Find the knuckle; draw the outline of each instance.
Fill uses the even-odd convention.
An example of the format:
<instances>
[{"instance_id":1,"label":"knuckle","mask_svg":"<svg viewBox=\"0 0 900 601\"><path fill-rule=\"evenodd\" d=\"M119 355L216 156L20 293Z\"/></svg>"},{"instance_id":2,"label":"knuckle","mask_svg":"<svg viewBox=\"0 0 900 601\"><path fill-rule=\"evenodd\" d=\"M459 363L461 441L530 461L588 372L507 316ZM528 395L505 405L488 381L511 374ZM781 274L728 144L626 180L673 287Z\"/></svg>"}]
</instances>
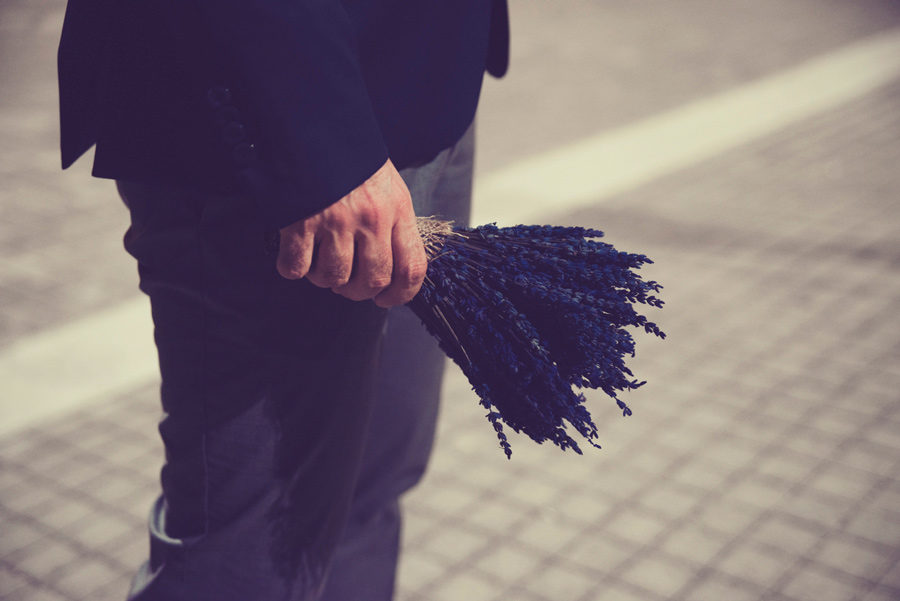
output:
<instances>
[{"instance_id":1,"label":"knuckle","mask_svg":"<svg viewBox=\"0 0 900 601\"><path fill-rule=\"evenodd\" d=\"M377 232L383 229L382 227L385 222L382 212L377 205L365 205L358 213L359 222L362 228L373 232Z\"/></svg>"},{"instance_id":2,"label":"knuckle","mask_svg":"<svg viewBox=\"0 0 900 601\"><path fill-rule=\"evenodd\" d=\"M367 288L371 290L381 290L388 287L392 281L391 273L375 273L377 274L372 274L365 280Z\"/></svg>"},{"instance_id":3,"label":"knuckle","mask_svg":"<svg viewBox=\"0 0 900 601\"><path fill-rule=\"evenodd\" d=\"M280 275L286 279L296 280L305 277L306 273L301 270L289 267L285 268L279 267L278 271Z\"/></svg>"},{"instance_id":4,"label":"knuckle","mask_svg":"<svg viewBox=\"0 0 900 601\"><path fill-rule=\"evenodd\" d=\"M424 258L420 261L414 262L411 267L411 272L418 282L419 281L423 280L427 273L428 263Z\"/></svg>"},{"instance_id":5,"label":"knuckle","mask_svg":"<svg viewBox=\"0 0 900 601\"><path fill-rule=\"evenodd\" d=\"M340 287L346 285L349 281L349 272L341 269L329 269L331 270L325 270L320 277L327 287Z\"/></svg>"},{"instance_id":6,"label":"knuckle","mask_svg":"<svg viewBox=\"0 0 900 601\"><path fill-rule=\"evenodd\" d=\"M319 269L309 272L306 277L314 284L319 287L332 288L338 288L347 284L350 277L345 277L342 272L331 270Z\"/></svg>"},{"instance_id":7,"label":"knuckle","mask_svg":"<svg viewBox=\"0 0 900 601\"><path fill-rule=\"evenodd\" d=\"M322 225L326 230L335 231L343 231L348 226L349 222L348 216L344 210L330 210L322 214Z\"/></svg>"},{"instance_id":8,"label":"knuckle","mask_svg":"<svg viewBox=\"0 0 900 601\"><path fill-rule=\"evenodd\" d=\"M426 273L427 265L426 263L412 262L401 267L397 275L397 280L405 287L411 287L420 285Z\"/></svg>"},{"instance_id":9,"label":"knuckle","mask_svg":"<svg viewBox=\"0 0 900 601\"><path fill-rule=\"evenodd\" d=\"M282 230L279 238L278 267L288 272L295 272L299 270L304 272L308 270L309 254L311 239L310 237L297 231L297 223L288 231Z\"/></svg>"},{"instance_id":10,"label":"knuckle","mask_svg":"<svg viewBox=\"0 0 900 601\"><path fill-rule=\"evenodd\" d=\"M310 272L309 278L318 286L332 288L344 286L349 282L351 274L353 261L353 255L345 252L341 252L342 249L331 248L325 251L323 255L318 258Z\"/></svg>"},{"instance_id":11,"label":"knuckle","mask_svg":"<svg viewBox=\"0 0 900 601\"><path fill-rule=\"evenodd\" d=\"M287 279L301 279L307 275L307 269L300 263L299 259L291 255L281 258L277 261L276 266L277 270L281 276Z\"/></svg>"}]
</instances>

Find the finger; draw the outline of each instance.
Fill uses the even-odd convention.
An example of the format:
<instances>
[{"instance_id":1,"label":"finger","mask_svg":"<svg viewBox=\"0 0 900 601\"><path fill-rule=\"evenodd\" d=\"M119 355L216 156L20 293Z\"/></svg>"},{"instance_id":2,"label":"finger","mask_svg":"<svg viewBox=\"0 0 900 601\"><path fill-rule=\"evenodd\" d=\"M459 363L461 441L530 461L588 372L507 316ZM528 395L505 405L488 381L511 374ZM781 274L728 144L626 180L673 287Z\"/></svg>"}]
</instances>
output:
<instances>
[{"instance_id":1,"label":"finger","mask_svg":"<svg viewBox=\"0 0 900 601\"><path fill-rule=\"evenodd\" d=\"M378 306L387 307L404 304L410 301L418 292L423 282L427 267L427 259L421 238L414 221L409 225L396 225L392 233L393 268L391 284L375 297L374 301Z\"/></svg>"},{"instance_id":2,"label":"finger","mask_svg":"<svg viewBox=\"0 0 900 601\"><path fill-rule=\"evenodd\" d=\"M333 288L333 291L352 300L359 301L373 298L383 290L390 285L393 267L390 239L386 237L382 239L370 234L362 234L357 237L354 255L355 264L349 282L343 286Z\"/></svg>"},{"instance_id":3,"label":"finger","mask_svg":"<svg viewBox=\"0 0 900 601\"><path fill-rule=\"evenodd\" d=\"M352 271L354 252L354 245L352 237L329 232L320 240L309 272L306 277L314 285L325 288L336 288L344 285L349 281Z\"/></svg>"},{"instance_id":4,"label":"finger","mask_svg":"<svg viewBox=\"0 0 900 601\"><path fill-rule=\"evenodd\" d=\"M277 270L282 277L289 279L300 279L306 276L311 266L314 244L313 235L300 233L294 230L282 230L280 234L279 252L276 264Z\"/></svg>"}]
</instances>

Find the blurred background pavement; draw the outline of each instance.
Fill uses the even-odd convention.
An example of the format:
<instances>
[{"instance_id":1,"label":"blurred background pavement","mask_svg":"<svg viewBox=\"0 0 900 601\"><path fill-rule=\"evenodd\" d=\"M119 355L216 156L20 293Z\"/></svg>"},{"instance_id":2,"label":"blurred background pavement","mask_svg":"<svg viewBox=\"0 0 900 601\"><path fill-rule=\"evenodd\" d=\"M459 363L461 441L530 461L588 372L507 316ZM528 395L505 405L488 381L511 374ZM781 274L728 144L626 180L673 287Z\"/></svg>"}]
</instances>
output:
<instances>
[{"instance_id":1,"label":"blurred background pavement","mask_svg":"<svg viewBox=\"0 0 900 601\"><path fill-rule=\"evenodd\" d=\"M617 248L649 254L656 262L646 273L664 284L665 309L654 316L670 337L664 343L641 336L633 368L648 384L628 397L634 416L623 419L611 401L592 395L589 406L600 427L603 449L579 457L513 437L513 459L506 461L467 384L454 366L448 371L439 439L428 478L408 497L398 601L659 601L663 600L888 601L900 599L900 143L900 4L889 0L636 0L629 2L512 0L512 67L507 79L486 82L480 114L476 219L588 225L602 229ZM90 179L87 159L64 174L58 169L55 61L64 3L3 0L0 4L0 474L0 600L122 600L132 572L146 556L145 514L155 493L162 452L155 429L159 408L146 301L138 295L136 269L120 245L128 218L109 181Z\"/></svg>"}]
</instances>

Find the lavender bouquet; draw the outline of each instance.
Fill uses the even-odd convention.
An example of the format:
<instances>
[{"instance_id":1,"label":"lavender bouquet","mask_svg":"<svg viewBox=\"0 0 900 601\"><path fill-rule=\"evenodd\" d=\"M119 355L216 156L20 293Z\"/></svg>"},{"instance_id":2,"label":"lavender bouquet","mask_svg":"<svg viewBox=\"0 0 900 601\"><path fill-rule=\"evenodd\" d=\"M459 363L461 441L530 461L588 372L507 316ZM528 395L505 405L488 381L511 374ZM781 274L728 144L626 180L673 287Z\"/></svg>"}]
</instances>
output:
<instances>
[{"instance_id":1,"label":"lavender bouquet","mask_svg":"<svg viewBox=\"0 0 900 601\"><path fill-rule=\"evenodd\" d=\"M644 281L633 271L652 261L642 255L622 252L598 240L604 233L588 228L539 226L453 228L452 223L428 218L419 218L419 226L429 257L429 269L420 293L408 304L451 359L459 365L477 394L508 458L511 450L503 424L539 443L549 440L561 448L582 452L566 431L566 422L596 448L598 433L578 388L600 389L616 401L625 416L632 412L617 394L641 386L623 360L635 353L635 342L626 327L635 326L664 339L665 333L635 310L636 303L660 308L664 303L654 295L662 288L654 281Z\"/></svg>"}]
</instances>

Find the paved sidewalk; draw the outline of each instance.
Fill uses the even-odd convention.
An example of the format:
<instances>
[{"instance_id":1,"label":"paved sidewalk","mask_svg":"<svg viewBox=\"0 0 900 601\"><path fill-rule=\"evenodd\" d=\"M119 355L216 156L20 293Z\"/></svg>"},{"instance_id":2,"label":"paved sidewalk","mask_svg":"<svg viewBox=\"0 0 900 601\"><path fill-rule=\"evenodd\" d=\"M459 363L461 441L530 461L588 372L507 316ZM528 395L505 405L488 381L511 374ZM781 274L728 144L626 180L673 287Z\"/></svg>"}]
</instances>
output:
<instances>
[{"instance_id":1,"label":"paved sidewalk","mask_svg":"<svg viewBox=\"0 0 900 601\"><path fill-rule=\"evenodd\" d=\"M651 383L633 395L634 416L625 420L602 398L591 405L602 427L604 450L577 457L515 439L513 461L505 461L463 380L455 373L447 382L445 410L435 462L425 483L409 497L400 600L441 601L508 599L562 601L658 599L887 600L900 597L900 336L895 319L900 303L900 220L895 209L900 159L900 84L844 108L615 200L585 214L560 216L560 221L601 224L618 246L648 252L658 260L651 274L665 281L668 303L661 320L671 338L663 344L643 339L635 369ZM2 588L7 599L118 599L146 549L142 517L155 489L155 474L161 453L152 428L158 413L152 386L2 441Z\"/></svg>"},{"instance_id":2,"label":"paved sidewalk","mask_svg":"<svg viewBox=\"0 0 900 601\"><path fill-rule=\"evenodd\" d=\"M630 396L634 416L622 418L612 402L594 395L589 406L601 429L603 449L576 456L513 437L513 459L507 462L465 381L454 367L445 385L445 401L435 459L425 482L406 499L407 515L398 601L832 601L892 601L900 598L900 211L900 86L898 82L854 102L580 212L555 215L551 221L599 226L618 248L648 253L656 262L646 274L665 283L666 308L657 315L670 338L663 343L641 336L633 369L650 383ZM162 452L154 427L159 414L155 383L0 439L0 600L122 600L131 572L146 557L145 513L154 494ZM30 246L22 253L42 275L93 257L90 240L70 233L78 248L57 264ZM14 304L16 326L8 326L7 341L40 327L43 313L64 302L51 294L44 305ZM0 264L0 294L36 290L10 278L13 260ZM775 43L785 57L748 67L753 73L787 64L800 50ZM677 14L647 13L662 36ZM33 191L41 170L18 174L15 185ZM105 211L97 205L74 211L86 224ZM810 7L808 2L788 2L761 18ZM726 72L740 71L742 54L733 49ZM864 3L882 19L890 12L883 3ZM836 36L810 34L822 50ZM846 3L828 3L853 22ZM849 39L872 30L840 28ZM101 299L81 304L81 312L104 305ZM38 227L30 221L20 235L35 235ZM104 291L99 272L88 288ZM11 249L13 232L0 226ZM810 27L828 28L815 16ZM773 21L776 32L789 25Z\"/></svg>"}]
</instances>

